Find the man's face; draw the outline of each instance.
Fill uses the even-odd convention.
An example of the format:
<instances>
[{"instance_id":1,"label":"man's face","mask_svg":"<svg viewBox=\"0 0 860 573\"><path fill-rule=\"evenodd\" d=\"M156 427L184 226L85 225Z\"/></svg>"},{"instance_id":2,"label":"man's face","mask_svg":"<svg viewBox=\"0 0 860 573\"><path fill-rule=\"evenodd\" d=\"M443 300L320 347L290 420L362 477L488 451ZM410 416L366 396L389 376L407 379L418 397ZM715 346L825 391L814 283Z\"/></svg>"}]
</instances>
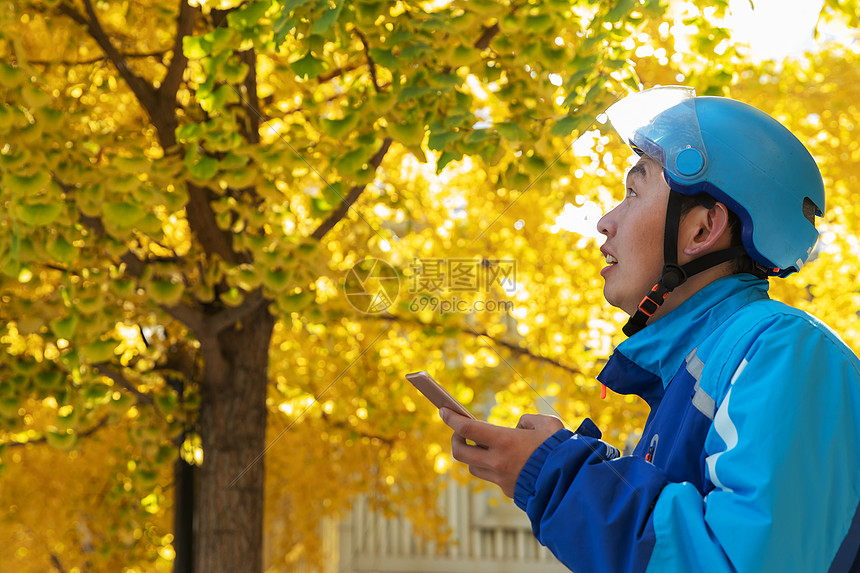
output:
<instances>
[{"instance_id":1,"label":"man's face","mask_svg":"<svg viewBox=\"0 0 860 573\"><path fill-rule=\"evenodd\" d=\"M663 237L669 188L664 178L660 165L647 156L643 156L626 175L624 200L598 222L598 231L608 237L600 251L605 255L608 265L600 272L605 281L604 296L608 302L632 316L643 298L659 279L663 264Z\"/></svg>"}]
</instances>

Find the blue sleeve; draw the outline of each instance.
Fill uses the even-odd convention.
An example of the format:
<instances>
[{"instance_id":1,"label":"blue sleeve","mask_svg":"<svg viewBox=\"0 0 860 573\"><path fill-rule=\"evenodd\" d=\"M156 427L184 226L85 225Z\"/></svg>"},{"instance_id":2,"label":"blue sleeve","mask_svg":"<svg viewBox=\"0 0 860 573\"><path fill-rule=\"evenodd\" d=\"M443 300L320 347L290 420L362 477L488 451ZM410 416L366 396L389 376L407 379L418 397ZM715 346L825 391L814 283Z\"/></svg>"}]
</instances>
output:
<instances>
[{"instance_id":1,"label":"blue sleeve","mask_svg":"<svg viewBox=\"0 0 860 573\"><path fill-rule=\"evenodd\" d=\"M661 469L639 457L619 457L615 448L599 439L599 433L589 419L585 424L595 431L578 430L575 434L567 430L560 430L541 445L532 455L519 475L515 490L514 502L529 515L535 536L565 565L578 573L603 572L644 571L655 540L650 515L655 502L667 480Z\"/></svg>"}]
</instances>

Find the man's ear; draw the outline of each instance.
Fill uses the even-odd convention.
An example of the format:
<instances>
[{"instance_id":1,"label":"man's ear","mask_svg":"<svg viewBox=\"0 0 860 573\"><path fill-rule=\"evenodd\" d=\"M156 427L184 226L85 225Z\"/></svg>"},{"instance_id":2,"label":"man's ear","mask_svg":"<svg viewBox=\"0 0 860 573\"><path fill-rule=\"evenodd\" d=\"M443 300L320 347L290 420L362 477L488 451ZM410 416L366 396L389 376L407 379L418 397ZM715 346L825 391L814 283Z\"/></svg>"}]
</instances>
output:
<instances>
[{"instance_id":1,"label":"man's ear","mask_svg":"<svg viewBox=\"0 0 860 573\"><path fill-rule=\"evenodd\" d=\"M729 212L726 206L717 201L714 206L709 209L703 206L694 207L682 217L681 226L679 232L679 252L691 257L696 258L708 252L728 248L731 243L730 231L728 226Z\"/></svg>"}]
</instances>

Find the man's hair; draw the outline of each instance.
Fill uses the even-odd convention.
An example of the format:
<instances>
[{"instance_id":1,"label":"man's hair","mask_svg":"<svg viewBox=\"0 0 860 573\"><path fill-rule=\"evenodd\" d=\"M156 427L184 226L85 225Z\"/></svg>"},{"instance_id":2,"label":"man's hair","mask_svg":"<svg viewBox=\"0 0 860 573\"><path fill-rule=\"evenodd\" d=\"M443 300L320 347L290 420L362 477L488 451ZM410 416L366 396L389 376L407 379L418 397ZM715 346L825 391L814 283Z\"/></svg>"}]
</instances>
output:
<instances>
[{"instance_id":1,"label":"man's hair","mask_svg":"<svg viewBox=\"0 0 860 573\"><path fill-rule=\"evenodd\" d=\"M744 256L732 260L730 268L731 274L749 273L759 278L767 278L767 275L760 265L756 265L752 258L747 254L742 255ZM700 206L711 208L717 201L707 193L701 193L693 196L682 195L681 206L680 212L682 217L695 207ZM731 237L731 241L730 246L743 246L742 239L742 224L738 215L727 208L728 215L727 228Z\"/></svg>"}]
</instances>

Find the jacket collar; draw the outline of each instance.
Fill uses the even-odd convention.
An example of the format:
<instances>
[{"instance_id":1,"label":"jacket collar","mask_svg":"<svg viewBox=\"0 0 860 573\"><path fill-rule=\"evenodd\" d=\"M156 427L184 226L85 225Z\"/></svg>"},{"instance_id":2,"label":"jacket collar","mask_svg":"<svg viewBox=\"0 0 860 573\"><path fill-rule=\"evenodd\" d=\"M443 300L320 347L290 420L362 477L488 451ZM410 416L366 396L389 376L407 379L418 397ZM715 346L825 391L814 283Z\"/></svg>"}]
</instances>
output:
<instances>
[{"instance_id":1,"label":"jacket collar","mask_svg":"<svg viewBox=\"0 0 860 573\"><path fill-rule=\"evenodd\" d=\"M738 274L719 279L705 286L672 311L620 344L597 379L618 394L637 394L650 404L662 396L664 388L675 375L686 357L705 337L741 307L754 301L768 298L768 282L748 274Z\"/></svg>"}]
</instances>

